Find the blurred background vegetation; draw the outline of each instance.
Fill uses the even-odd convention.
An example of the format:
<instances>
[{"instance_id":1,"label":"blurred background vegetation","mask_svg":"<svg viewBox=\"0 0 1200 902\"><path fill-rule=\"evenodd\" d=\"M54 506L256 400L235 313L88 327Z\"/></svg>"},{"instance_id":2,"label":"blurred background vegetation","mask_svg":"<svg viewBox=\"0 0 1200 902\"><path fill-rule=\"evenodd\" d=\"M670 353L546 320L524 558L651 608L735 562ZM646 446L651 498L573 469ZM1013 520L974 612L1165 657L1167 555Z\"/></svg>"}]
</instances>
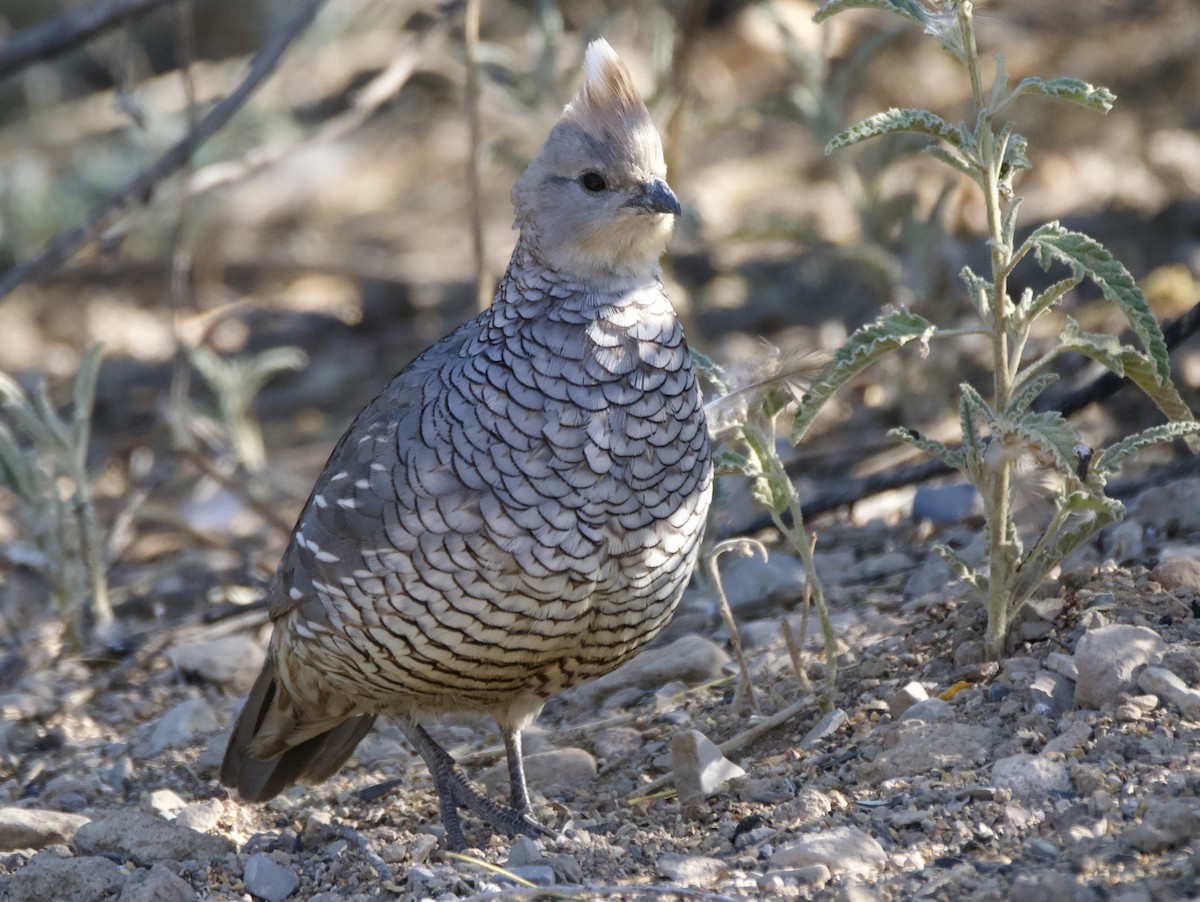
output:
<instances>
[{"instance_id":1,"label":"blurred background vegetation","mask_svg":"<svg viewBox=\"0 0 1200 902\"><path fill-rule=\"evenodd\" d=\"M984 260L982 207L976 194L900 137L825 157L825 141L849 122L890 106L926 106L951 121L962 117L970 87L930 40L870 12L843 16L818 29L807 0L491 1L482 4L478 46L468 53L460 11L400 0L329 0L250 101L176 174L117 218L69 264L0 298L0 367L29 389L42 377L64 405L87 347L104 343L89 456L114 604L149 617L229 600L230 588L269 577L294 516L333 442L364 403L414 355L475 311L469 160L476 159L485 285L502 274L513 240L508 192L576 86L585 43L603 34L630 65L667 142L671 181L685 209L665 263L670 290L695 346L727 366L756 366L765 340L788 351L829 350L887 304L908 306L947 326L966 311L957 274L965 262ZM1024 223L1060 218L1098 238L1139 278L1159 319L1180 315L1199 300L1200 192L1200 7L1191 0L1099 0L1086 6L1010 0L977 6L981 52L1004 48L1010 77L1069 75L1112 88L1119 101L1107 118L1054 101L1024 103L1014 111L1034 167L1018 184ZM156 160L244 76L249 58L285 25L295 5L261 0L164 0L63 52L0 76L0 274L34 257L50 238L79 224ZM895 467L911 454L882 441L886 428L901 423L952 439L955 389L987 348L966 343L939 343L928 361L894 354L835 402L791 464L805 494L846 476ZM0 489L0 614L16 636L48 590L29 556L16 498ZM0 0L0 47L31 27L108 3ZM1157 421L1133 392L1080 415L1094 442ZM1119 316L1083 293L1066 306L1089 329L1121 331ZM1200 356L1188 346L1175 356L1177 383L1195 410ZM415 64L400 90L373 99L381 77L404 58ZM735 500L718 512L728 532L742 530L754 515ZM262 391L230 400L230 373L246 375ZM1090 378L1082 361L1062 392Z\"/></svg>"}]
</instances>

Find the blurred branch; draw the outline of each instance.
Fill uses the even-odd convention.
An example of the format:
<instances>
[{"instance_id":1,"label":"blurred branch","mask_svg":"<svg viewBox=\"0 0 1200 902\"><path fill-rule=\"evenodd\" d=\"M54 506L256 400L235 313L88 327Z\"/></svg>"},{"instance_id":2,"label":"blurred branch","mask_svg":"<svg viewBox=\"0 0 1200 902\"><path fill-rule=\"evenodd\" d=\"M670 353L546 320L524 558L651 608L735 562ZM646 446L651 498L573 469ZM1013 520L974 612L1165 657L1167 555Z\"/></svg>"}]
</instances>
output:
<instances>
[{"instance_id":1,"label":"blurred branch","mask_svg":"<svg viewBox=\"0 0 1200 902\"><path fill-rule=\"evenodd\" d=\"M416 42L395 58L389 66L357 92L349 109L328 121L315 133L298 141L255 148L238 160L208 164L192 175L187 184L188 193L194 195L241 180L305 148L338 140L361 126L405 85L419 64L448 32L451 21L462 5L461 0L453 0L442 5L437 19L419 37Z\"/></svg>"},{"instance_id":2,"label":"blurred branch","mask_svg":"<svg viewBox=\"0 0 1200 902\"><path fill-rule=\"evenodd\" d=\"M169 291L171 332L174 346L171 370L171 380L167 403L166 422L175 434L176 445L181 444L178 432L188 433L190 428L186 425L189 412L187 401L190 389L190 371L185 343L182 339L182 324L186 309L194 306L193 276L193 258L188 238L192 207L190 193L180 192L177 218L171 234L171 267L168 281ZM192 69L194 61L194 40L192 11L189 5L180 3L175 6L180 77L186 103L186 120L190 131L197 125L197 94ZM189 159L185 167L189 179L193 171L193 160Z\"/></svg>"},{"instance_id":3,"label":"blurred branch","mask_svg":"<svg viewBox=\"0 0 1200 902\"><path fill-rule=\"evenodd\" d=\"M75 48L99 32L146 13L174 0L103 0L89 6L74 10L20 31L6 41L0 48L0 79L32 63L53 58Z\"/></svg>"},{"instance_id":4,"label":"blurred branch","mask_svg":"<svg viewBox=\"0 0 1200 902\"><path fill-rule=\"evenodd\" d=\"M327 0L303 0L296 14L272 34L250 62L246 75L230 94L211 108L186 135L126 186L93 212L86 223L52 238L34 258L16 266L0 279L0 300L24 282L37 279L62 266L77 252L120 218L127 208L137 202L146 203L151 199L157 184L186 165L198 148L224 126L275 69L291 44L309 25Z\"/></svg>"},{"instance_id":5,"label":"blurred branch","mask_svg":"<svg viewBox=\"0 0 1200 902\"><path fill-rule=\"evenodd\" d=\"M487 283L486 264L482 218L482 208L480 174L481 127L480 114L480 86L477 54L478 50L481 0L466 0L464 19L464 46L466 62L466 82L465 97L467 110L469 143L467 158L467 174L477 309L481 311L487 307L491 299L492 291Z\"/></svg>"}]
</instances>

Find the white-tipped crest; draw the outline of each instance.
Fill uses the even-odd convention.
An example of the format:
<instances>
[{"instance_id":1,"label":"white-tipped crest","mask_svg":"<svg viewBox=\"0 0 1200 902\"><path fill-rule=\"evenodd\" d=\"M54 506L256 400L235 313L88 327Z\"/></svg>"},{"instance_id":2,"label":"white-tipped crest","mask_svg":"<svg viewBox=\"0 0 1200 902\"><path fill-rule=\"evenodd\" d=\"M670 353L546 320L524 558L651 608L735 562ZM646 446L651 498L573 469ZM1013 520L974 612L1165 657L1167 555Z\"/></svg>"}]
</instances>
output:
<instances>
[{"instance_id":1,"label":"white-tipped crest","mask_svg":"<svg viewBox=\"0 0 1200 902\"><path fill-rule=\"evenodd\" d=\"M673 216L638 199L657 186L658 196L677 213L679 208L665 182L666 171L661 141L627 67L604 39L589 44L583 64L584 82L566 107L532 164L514 187L513 201L523 238L553 268L585 277L602 273L648 274L655 270L673 225ZM591 188L582 187L585 175L591 179Z\"/></svg>"}]
</instances>

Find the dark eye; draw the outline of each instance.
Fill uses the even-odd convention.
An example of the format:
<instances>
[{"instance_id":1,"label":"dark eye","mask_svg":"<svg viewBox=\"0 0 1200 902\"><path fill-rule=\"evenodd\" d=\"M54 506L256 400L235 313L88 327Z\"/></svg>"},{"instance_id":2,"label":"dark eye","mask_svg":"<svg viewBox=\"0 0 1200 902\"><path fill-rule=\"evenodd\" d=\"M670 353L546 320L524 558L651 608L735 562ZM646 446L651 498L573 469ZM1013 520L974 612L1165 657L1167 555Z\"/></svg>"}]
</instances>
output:
<instances>
[{"instance_id":1,"label":"dark eye","mask_svg":"<svg viewBox=\"0 0 1200 902\"><path fill-rule=\"evenodd\" d=\"M592 171L584 173L579 180L581 185L588 191L592 193L597 193L607 190L607 185L606 180L599 173Z\"/></svg>"}]
</instances>

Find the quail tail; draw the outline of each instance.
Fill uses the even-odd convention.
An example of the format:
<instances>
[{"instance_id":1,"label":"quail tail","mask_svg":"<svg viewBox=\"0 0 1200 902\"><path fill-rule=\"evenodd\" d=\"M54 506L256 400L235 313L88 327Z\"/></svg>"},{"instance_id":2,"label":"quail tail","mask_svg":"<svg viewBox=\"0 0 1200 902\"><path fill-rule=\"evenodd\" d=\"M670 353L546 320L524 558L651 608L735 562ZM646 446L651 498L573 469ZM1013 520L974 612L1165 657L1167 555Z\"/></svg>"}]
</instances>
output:
<instances>
[{"instance_id":1,"label":"quail tail","mask_svg":"<svg viewBox=\"0 0 1200 902\"><path fill-rule=\"evenodd\" d=\"M375 715L360 715L346 719L325 731L305 739L268 758L256 758L250 750L276 697L278 689L272 660L268 657L233 728L220 770L220 782L235 791L239 798L248 802L262 802L270 799L297 782L314 783L325 780L338 771L373 725ZM296 733L301 734L300 723L296 723Z\"/></svg>"}]
</instances>

